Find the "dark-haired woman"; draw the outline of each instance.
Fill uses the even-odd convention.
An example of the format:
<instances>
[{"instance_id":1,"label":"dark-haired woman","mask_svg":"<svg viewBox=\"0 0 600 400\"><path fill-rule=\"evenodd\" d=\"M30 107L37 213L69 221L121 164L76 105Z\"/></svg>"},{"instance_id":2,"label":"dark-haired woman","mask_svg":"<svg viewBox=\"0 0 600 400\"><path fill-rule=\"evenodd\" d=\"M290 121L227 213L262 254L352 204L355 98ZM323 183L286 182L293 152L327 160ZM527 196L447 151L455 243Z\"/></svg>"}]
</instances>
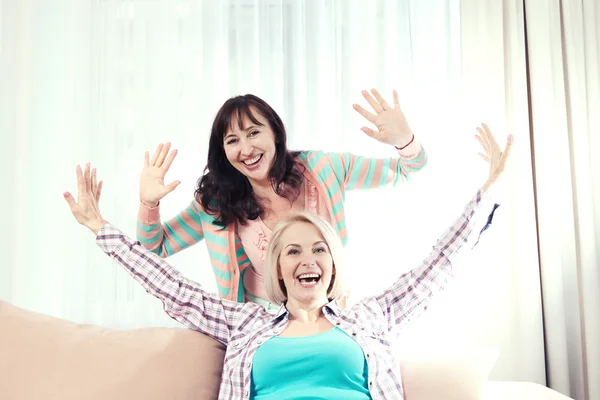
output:
<instances>
[{"instance_id":1,"label":"dark-haired woman","mask_svg":"<svg viewBox=\"0 0 600 400\"><path fill-rule=\"evenodd\" d=\"M344 207L345 190L374 188L397 184L405 180L410 174L423 168L427 161L427 154L414 136L400 108L397 94L394 90L394 105L390 107L375 89L371 94L363 90L363 95L373 109L374 114L355 104L353 108L374 125L377 129L361 128L367 135L383 143L397 147L398 157L384 159L367 158L346 153L327 153L320 151L293 152L286 148L286 132L282 121L275 111L263 100L253 95L237 96L226 101L218 112L211 129L207 166L203 176L199 179L194 198L190 205L175 217L161 224L158 201L178 186L179 180L166 185L164 178L177 153L169 144L160 144L152 157L145 153L145 165L140 177L140 207L138 215L137 236L143 246L164 258L205 239L220 296L238 302L252 301L263 305L274 313L279 307L269 302L262 276L262 268L271 231L278 221L298 211L306 211L320 216L332 224L345 245L347 241Z\"/></svg>"}]
</instances>

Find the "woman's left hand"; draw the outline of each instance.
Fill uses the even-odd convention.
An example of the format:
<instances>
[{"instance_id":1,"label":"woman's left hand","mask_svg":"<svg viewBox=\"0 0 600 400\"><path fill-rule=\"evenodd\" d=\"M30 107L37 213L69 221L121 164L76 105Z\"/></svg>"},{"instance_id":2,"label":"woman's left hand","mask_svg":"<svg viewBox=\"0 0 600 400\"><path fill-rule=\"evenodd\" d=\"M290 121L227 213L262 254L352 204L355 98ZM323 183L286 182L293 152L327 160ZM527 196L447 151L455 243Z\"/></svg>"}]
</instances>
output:
<instances>
[{"instance_id":1,"label":"woman's left hand","mask_svg":"<svg viewBox=\"0 0 600 400\"><path fill-rule=\"evenodd\" d=\"M509 157L513 142L513 135L508 136L504 150L501 149L490 129L485 123L476 129L478 133L475 137L483 148L479 155L483 159L489 164L489 173L488 178L483 187L484 190L489 189L497 180L501 176L505 169L506 164Z\"/></svg>"},{"instance_id":2,"label":"woman's left hand","mask_svg":"<svg viewBox=\"0 0 600 400\"><path fill-rule=\"evenodd\" d=\"M380 94L375 89L371 89L374 98L365 90L361 91L363 95L375 112L375 114L369 112L359 105L353 103L353 108L365 118L376 126L377 130L362 126L361 130L371 137L383 143L395 146L400 148L408 144L411 140L413 136L412 132L404 115L400 107L397 91L393 90L394 108L390 107Z\"/></svg>"}]
</instances>

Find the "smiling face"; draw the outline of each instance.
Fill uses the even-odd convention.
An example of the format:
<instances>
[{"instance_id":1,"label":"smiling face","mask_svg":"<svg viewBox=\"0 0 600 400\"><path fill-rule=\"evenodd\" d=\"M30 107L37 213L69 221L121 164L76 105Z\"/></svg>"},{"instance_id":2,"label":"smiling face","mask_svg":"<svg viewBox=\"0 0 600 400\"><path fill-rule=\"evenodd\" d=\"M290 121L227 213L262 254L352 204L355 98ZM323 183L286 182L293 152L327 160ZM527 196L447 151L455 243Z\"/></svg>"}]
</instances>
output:
<instances>
[{"instance_id":1,"label":"smiling face","mask_svg":"<svg viewBox=\"0 0 600 400\"><path fill-rule=\"evenodd\" d=\"M276 157L275 136L266 118L259 113L251 106L252 116L241 114L241 121L236 117L231 120L230 128L225 134L223 138L223 146L226 157L230 164L249 179L252 184L258 184L262 185L269 184L269 172Z\"/></svg>"},{"instance_id":2,"label":"smiling face","mask_svg":"<svg viewBox=\"0 0 600 400\"><path fill-rule=\"evenodd\" d=\"M317 227L308 222L294 222L282 234L280 239L281 251L279 258L278 279L283 280L287 293L287 300L303 303L318 301L326 303L328 299L328 293L335 270L331 253L325 239Z\"/></svg>"}]
</instances>

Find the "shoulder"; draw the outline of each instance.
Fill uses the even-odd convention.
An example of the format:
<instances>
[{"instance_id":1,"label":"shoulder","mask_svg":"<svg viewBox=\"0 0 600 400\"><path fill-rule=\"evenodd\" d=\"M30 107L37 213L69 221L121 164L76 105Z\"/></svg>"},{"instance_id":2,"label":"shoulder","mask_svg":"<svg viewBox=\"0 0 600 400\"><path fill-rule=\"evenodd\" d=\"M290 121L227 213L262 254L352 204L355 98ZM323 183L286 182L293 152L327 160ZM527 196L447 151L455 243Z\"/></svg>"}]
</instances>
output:
<instances>
[{"instance_id":1,"label":"shoulder","mask_svg":"<svg viewBox=\"0 0 600 400\"><path fill-rule=\"evenodd\" d=\"M344 153L337 153L327 152L320 150L307 150L298 153L297 158L310 170L319 169L327 165L335 167L344 157Z\"/></svg>"},{"instance_id":2,"label":"shoulder","mask_svg":"<svg viewBox=\"0 0 600 400\"><path fill-rule=\"evenodd\" d=\"M227 231L230 229L227 226L224 230L221 225L217 223L217 218L218 216L211 213L207 212L197 198L194 198L191 203L188 209L192 210L193 213L196 214L203 224L209 224L215 226L218 230Z\"/></svg>"},{"instance_id":3,"label":"shoulder","mask_svg":"<svg viewBox=\"0 0 600 400\"><path fill-rule=\"evenodd\" d=\"M239 317L235 324L234 328L237 332L248 334L248 333L257 331L266 325L270 325L273 318L273 315L266 311L266 309L261 305L251 302L247 302L245 303L237 303L233 306L239 308Z\"/></svg>"},{"instance_id":4,"label":"shoulder","mask_svg":"<svg viewBox=\"0 0 600 400\"><path fill-rule=\"evenodd\" d=\"M201 218L204 219L203 217L207 215L207 214L203 206L196 196L191 202L189 207L187 208L190 209Z\"/></svg>"},{"instance_id":5,"label":"shoulder","mask_svg":"<svg viewBox=\"0 0 600 400\"><path fill-rule=\"evenodd\" d=\"M354 304L350 307L344 310L344 311L361 318L366 318L371 320L375 320L383 318L383 312L380 304L377 300L377 296L371 296L362 299Z\"/></svg>"}]
</instances>

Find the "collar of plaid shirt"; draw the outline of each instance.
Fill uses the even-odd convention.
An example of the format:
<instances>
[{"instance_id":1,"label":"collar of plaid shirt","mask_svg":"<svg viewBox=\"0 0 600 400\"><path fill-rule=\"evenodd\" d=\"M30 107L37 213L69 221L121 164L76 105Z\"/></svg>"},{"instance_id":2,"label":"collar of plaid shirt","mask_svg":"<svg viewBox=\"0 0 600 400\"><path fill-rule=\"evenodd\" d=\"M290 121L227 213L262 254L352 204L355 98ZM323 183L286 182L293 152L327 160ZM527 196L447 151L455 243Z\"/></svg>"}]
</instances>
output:
<instances>
[{"instance_id":1,"label":"collar of plaid shirt","mask_svg":"<svg viewBox=\"0 0 600 400\"><path fill-rule=\"evenodd\" d=\"M369 378L368 385L373 399L403 399L403 392L398 361L392 350L393 334L387 327L387 323L375 297L364 300L349 309L341 309L334 300L322 307L326 318L356 341L362 349L367 362ZM248 316L239 320L240 329L234 329L228 343L225 359L219 399L250 399L252 360L258 348L272 337L280 335L285 329L289 321L289 313L283 304L276 314L270 314L251 303L246 303L241 314Z\"/></svg>"}]
</instances>

